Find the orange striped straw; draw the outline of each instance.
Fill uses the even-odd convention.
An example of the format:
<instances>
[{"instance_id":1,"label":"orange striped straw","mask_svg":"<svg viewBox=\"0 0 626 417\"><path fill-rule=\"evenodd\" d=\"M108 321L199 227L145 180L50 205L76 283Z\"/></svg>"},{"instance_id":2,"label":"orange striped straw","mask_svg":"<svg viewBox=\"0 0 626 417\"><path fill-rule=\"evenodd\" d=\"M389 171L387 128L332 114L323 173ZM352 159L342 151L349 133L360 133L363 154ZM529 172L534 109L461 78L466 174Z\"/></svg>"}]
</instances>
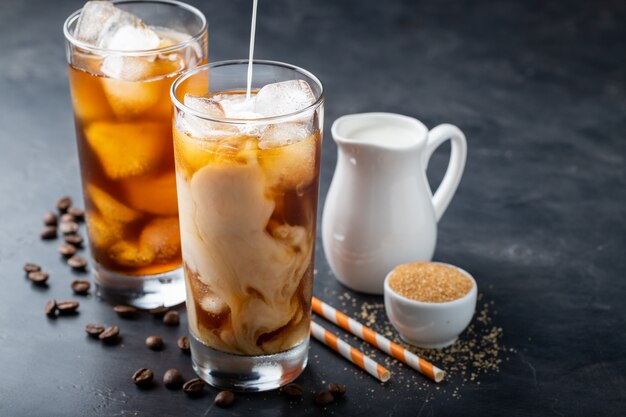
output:
<instances>
[{"instance_id":1,"label":"orange striped straw","mask_svg":"<svg viewBox=\"0 0 626 417\"><path fill-rule=\"evenodd\" d=\"M440 382L445 377L445 372L423 359L374 331L368 327L351 318L315 297L312 297L312 310L317 314L332 322L345 330L358 337L428 377L436 382Z\"/></svg>"},{"instance_id":2,"label":"orange striped straw","mask_svg":"<svg viewBox=\"0 0 626 417\"><path fill-rule=\"evenodd\" d=\"M311 334L314 338L323 343L382 382L387 382L390 378L390 372L385 368L364 354L322 327L311 320Z\"/></svg>"}]
</instances>

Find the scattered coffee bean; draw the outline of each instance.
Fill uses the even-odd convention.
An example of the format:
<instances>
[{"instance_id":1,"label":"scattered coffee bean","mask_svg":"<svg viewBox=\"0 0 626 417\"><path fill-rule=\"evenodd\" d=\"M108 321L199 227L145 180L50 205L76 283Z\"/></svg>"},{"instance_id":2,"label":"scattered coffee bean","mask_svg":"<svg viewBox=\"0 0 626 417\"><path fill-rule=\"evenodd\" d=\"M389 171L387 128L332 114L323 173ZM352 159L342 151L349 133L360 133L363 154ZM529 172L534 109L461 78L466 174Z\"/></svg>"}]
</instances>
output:
<instances>
[{"instance_id":1,"label":"scattered coffee bean","mask_svg":"<svg viewBox=\"0 0 626 417\"><path fill-rule=\"evenodd\" d=\"M336 383L329 383L328 385L328 389L335 399L344 396L347 390L346 386L342 384Z\"/></svg>"},{"instance_id":2,"label":"scattered coffee bean","mask_svg":"<svg viewBox=\"0 0 626 417\"><path fill-rule=\"evenodd\" d=\"M183 352L188 353L190 352L190 345L188 336L183 336L179 338L177 342L177 345Z\"/></svg>"},{"instance_id":3,"label":"scattered coffee bean","mask_svg":"<svg viewBox=\"0 0 626 417\"><path fill-rule=\"evenodd\" d=\"M229 391L220 391L216 396L214 400L214 404L219 407L221 408L225 408L230 407L233 403L235 399L235 396L233 392Z\"/></svg>"},{"instance_id":4,"label":"scattered coffee bean","mask_svg":"<svg viewBox=\"0 0 626 417\"><path fill-rule=\"evenodd\" d=\"M322 407L326 406L334 401L334 398L330 391L326 390L318 392L315 397L314 402L316 406Z\"/></svg>"},{"instance_id":5,"label":"scattered coffee bean","mask_svg":"<svg viewBox=\"0 0 626 417\"><path fill-rule=\"evenodd\" d=\"M171 310L167 307L161 306L149 310L149 313L156 317L161 317L169 311Z\"/></svg>"},{"instance_id":6,"label":"scattered coffee bean","mask_svg":"<svg viewBox=\"0 0 626 417\"><path fill-rule=\"evenodd\" d=\"M89 290L91 285L89 281L85 280L75 280L71 283L71 287L74 293L81 295L83 295L87 294Z\"/></svg>"},{"instance_id":7,"label":"scattered coffee bean","mask_svg":"<svg viewBox=\"0 0 626 417\"><path fill-rule=\"evenodd\" d=\"M163 323L166 325L171 326L175 326L179 325L180 320L179 313L176 311L169 311L164 315L163 319Z\"/></svg>"},{"instance_id":8,"label":"scattered coffee bean","mask_svg":"<svg viewBox=\"0 0 626 417\"><path fill-rule=\"evenodd\" d=\"M282 388L282 392L289 397L296 398L300 398L304 394L304 390L302 386L300 384L294 383L290 383Z\"/></svg>"},{"instance_id":9,"label":"scattered coffee bean","mask_svg":"<svg viewBox=\"0 0 626 417\"><path fill-rule=\"evenodd\" d=\"M52 299L48 301L45 306L45 314L50 317L55 315L57 309L57 305L55 300Z\"/></svg>"},{"instance_id":10,"label":"scattered coffee bean","mask_svg":"<svg viewBox=\"0 0 626 417\"><path fill-rule=\"evenodd\" d=\"M83 239L84 240L82 236L78 234L70 234L68 235L64 235L63 237L64 241L68 244L70 244L76 247L81 247L83 243Z\"/></svg>"},{"instance_id":11,"label":"scattered coffee bean","mask_svg":"<svg viewBox=\"0 0 626 417\"><path fill-rule=\"evenodd\" d=\"M57 237L57 230L56 226L47 226L41 233L40 235L41 239L47 240L54 239Z\"/></svg>"},{"instance_id":12,"label":"scattered coffee bean","mask_svg":"<svg viewBox=\"0 0 626 417\"><path fill-rule=\"evenodd\" d=\"M61 215L59 219L60 222L63 223L75 222L75 220L74 216L68 213L64 213L66 214Z\"/></svg>"},{"instance_id":13,"label":"scattered coffee bean","mask_svg":"<svg viewBox=\"0 0 626 417\"><path fill-rule=\"evenodd\" d=\"M84 210L81 208L75 207L71 207L68 209L68 213L72 215L74 218L74 220L78 222L84 220Z\"/></svg>"},{"instance_id":14,"label":"scattered coffee bean","mask_svg":"<svg viewBox=\"0 0 626 417\"><path fill-rule=\"evenodd\" d=\"M65 196L56 201L56 207L60 213L64 213L71 207L72 203L72 199L68 196Z\"/></svg>"},{"instance_id":15,"label":"scattered coffee bean","mask_svg":"<svg viewBox=\"0 0 626 417\"><path fill-rule=\"evenodd\" d=\"M43 284L48 280L49 276L49 274L42 271L34 271L27 274L29 280L35 284Z\"/></svg>"},{"instance_id":16,"label":"scattered coffee bean","mask_svg":"<svg viewBox=\"0 0 626 417\"><path fill-rule=\"evenodd\" d=\"M24 270L27 274L31 272L36 272L41 270L41 266L37 265L39 264L31 263L25 263L23 267Z\"/></svg>"},{"instance_id":17,"label":"scattered coffee bean","mask_svg":"<svg viewBox=\"0 0 626 417\"><path fill-rule=\"evenodd\" d=\"M49 226L56 226L57 222L57 217L53 212L49 211L48 211L44 214L43 219L44 225Z\"/></svg>"},{"instance_id":18,"label":"scattered coffee bean","mask_svg":"<svg viewBox=\"0 0 626 417\"><path fill-rule=\"evenodd\" d=\"M81 256L75 255L67 259L67 263L72 269L77 270L83 270L86 268L87 264L87 260Z\"/></svg>"},{"instance_id":19,"label":"scattered coffee bean","mask_svg":"<svg viewBox=\"0 0 626 417\"><path fill-rule=\"evenodd\" d=\"M188 395L192 397L197 397L202 393L204 386L204 382L199 378L194 378L184 383L182 387L184 392Z\"/></svg>"},{"instance_id":20,"label":"scattered coffee bean","mask_svg":"<svg viewBox=\"0 0 626 417\"><path fill-rule=\"evenodd\" d=\"M59 253L63 256L68 257L73 256L76 252L77 250L75 246L67 243L63 243L65 244L61 244L58 248Z\"/></svg>"},{"instance_id":21,"label":"scattered coffee bean","mask_svg":"<svg viewBox=\"0 0 626 417\"><path fill-rule=\"evenodd\" d=\"M140 368L133 374L132 379L133 383L138 386L144 388L152 385L154 374L152 370L145 368Z\"/></svg>"},{"instance_id":22,"label":"scattered coffee bean","mask_svg":"<svg viewBox=\"0 0 626 417\"><path fill-rule=\"evenodd\" d=\"M61 233L65 235L74 234L79 231L79 224L73 221L69 221L71 222L64 222L60 223L59 230L60 228Z\"/></svg>"},{"instance_id":23,"label":"scattered coffee bean","mask_svg":"<svg viewBox=\"0 0 626 417\"><path fill-rule=\"evenodd\" d=\"M67 315L76 313L78 308L79 308L79 302L75 301L63 301L57 303L57 308L60 314L62 314Z\"/></svg>"},{"instance_id":24,"label":"scattered coffee bean","mask_svg":"<svg viewBox=\"0 0 626 417\"><path fill-rule=\"evenodd\" d=\"M117 341L119 336L120 330L118 326L113 326L107 328L102 332L99 334L98 338L104 342L107 343L112 343Z\"/></svg>"},{"instance_id":25,"label":"scattered coffee bean","mask_svg":"<svg viewBox=\"0 0 626 417\"><path fill-rule=\"evenodd\" d=\"M87 332L89 336L93 337L97 337L106 329L102 326L97 324L87 324L85 327L85 331Z\"/></svg>"},{"instance_id":26,"label":"scattered coffee bean","mask_svg":"<svg viewBox=\"0 0 626 417\"><path fill-rule=\"evenodd\" d=\"M125 305L117 305L113 307L113 310L117 313L119 317L126 318L131 318L135 316L139 311L137 308L131 306Z\"/></svg>"},{"instance_id":27,"label":"scattered coffee bean","mask_svg":"<svg viewBox=\"0 0 626 417\"><path fill-rule=\"evenodd\" d=\"M152 350L157 351L163 350L164 346L164 342L160 336L150 336L146 338L145 343L146 347L147 347Z\"/></svg>"},{"instance_id":28,"label":"scattered coffee bean","mask_svg":"<svg viewBox=\"0 0 626 417\"><path fill-rule=\"evenodd\" d=\"M163 378L163 382L166 387L170 389L178 389L182 387L184 381L183 377L181 373L178 369L172 368L173 369L168 369L165 373Z\"/></svg>"}]
</instances>

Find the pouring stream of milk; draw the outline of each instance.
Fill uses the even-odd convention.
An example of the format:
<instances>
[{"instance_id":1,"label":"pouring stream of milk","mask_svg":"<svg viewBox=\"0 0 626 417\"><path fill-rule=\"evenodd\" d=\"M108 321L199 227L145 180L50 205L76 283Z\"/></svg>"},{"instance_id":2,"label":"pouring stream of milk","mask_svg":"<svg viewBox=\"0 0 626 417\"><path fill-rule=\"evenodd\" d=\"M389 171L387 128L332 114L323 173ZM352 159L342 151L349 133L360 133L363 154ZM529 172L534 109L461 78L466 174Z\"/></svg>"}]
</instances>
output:
<instances>
[{"instance_id":1,"label":"pouring stream of milk","mask_svg":"<svg viewBox=\"0 0 626 417\"><path fill-rule=\"evenodd\" d=\"M253 0L253 8L251 26L250 42L249 53L249 59L247 75L247 81L246 100L249 100L251 96L251 88L253 68L253 58L255 39L256 20L257 10L257 6L258 0Z\"/></svg>"}]
</instances>

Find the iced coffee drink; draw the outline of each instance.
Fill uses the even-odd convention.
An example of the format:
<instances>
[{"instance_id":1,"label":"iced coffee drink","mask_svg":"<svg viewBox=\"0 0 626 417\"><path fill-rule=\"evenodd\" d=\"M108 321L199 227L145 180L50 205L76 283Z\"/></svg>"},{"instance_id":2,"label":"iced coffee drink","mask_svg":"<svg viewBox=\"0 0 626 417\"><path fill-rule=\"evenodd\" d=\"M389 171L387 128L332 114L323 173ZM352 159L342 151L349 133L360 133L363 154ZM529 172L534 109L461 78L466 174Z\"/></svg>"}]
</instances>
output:
<instances>
[{"instance_id":1,"label":"iced coffee drink","mask_svg":"<svg viewBox=\"0 0 626 417\"><path fill-rule=\"evenodd\" d=\"M177 279L169 273L181 268L181 256L171 123L171 104L169 90L174 79L184 70L206 63L206 25L203 16L196 10L183 4L164 1L128 2L91 1L66 21L67 50L69 65L69 78L74 112L90 246L96 268L97 282L101 293L122 299L117 301L145 307L178 304L184 300L184 286L180 277L176 290L163 288ZM160 296L161 290L170 292ZM152 280L144 277L159 277Z\"/></svg>"},{"instance_id":2,"label":"iced coffee drink","mask_svg":"<svg viewBox=\"0 0 626 417\"><path fill-rule=\"evenodd\" d=\"M212 64L193 71L176 82L172 91L175 105L174 146L184 269L187 287L187 306L194 364L199 375L214 385L239 389L266 389L278 386L296 377L304 366L308 341L316 232L316 219L322 134L322 90L318 80L302 70L283 64L257 62L254 70L269 77L259 75L252 93L247 97L243 76L239 87L230 81L245 69L245 63L230 62ZM271 362L279 366L279 378L256 375L252 368L272 367ZM210 84L203 93L198 86L208 77Z\"/></svg>"}]
</instances>

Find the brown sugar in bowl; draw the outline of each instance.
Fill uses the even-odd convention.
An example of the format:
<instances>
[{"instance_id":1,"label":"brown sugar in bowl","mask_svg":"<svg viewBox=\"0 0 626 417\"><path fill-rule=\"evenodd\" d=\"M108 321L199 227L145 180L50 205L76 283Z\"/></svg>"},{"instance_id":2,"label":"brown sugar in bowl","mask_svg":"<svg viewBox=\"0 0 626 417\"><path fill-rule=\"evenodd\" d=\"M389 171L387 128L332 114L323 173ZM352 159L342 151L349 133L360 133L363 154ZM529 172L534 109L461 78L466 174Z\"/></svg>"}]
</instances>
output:
<instances>
[{"instance_id":1,"label":"brown sugar in bowl","mask_svg":"<svg viewBox=\"0 0 626 417\"><path fill-rule=\"evenodd\" d=\"M459 335L470 323L475 310L477 295L477 284L473 277L465 271L455 266L437 262L416 262L397 266L386 276L384 288L385 309L389 320L406 342L416 346L427 348L442 348L453 344Z\"/></svg>"}]
</instances>

